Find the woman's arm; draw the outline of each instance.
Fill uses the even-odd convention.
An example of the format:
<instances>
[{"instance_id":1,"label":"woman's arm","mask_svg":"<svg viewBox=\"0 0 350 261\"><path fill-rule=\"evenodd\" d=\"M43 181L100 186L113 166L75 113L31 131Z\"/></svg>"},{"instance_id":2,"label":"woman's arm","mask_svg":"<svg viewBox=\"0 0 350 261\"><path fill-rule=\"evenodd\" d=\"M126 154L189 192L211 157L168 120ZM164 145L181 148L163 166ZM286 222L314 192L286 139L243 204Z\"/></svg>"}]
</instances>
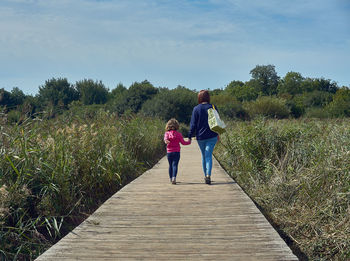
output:
<instances>
[{"instance_id":1,"label":"woman's arm","mask_svg":"<svg viewBox=\"0 0 350 261\"><path fill-rule=\"evenodd\" d=\"M196 118L197 114L195 113L195 109L193 109L190 123L190 130L188 136L189 140L190 139L194 136L195 136L196 128L196 122L197 122Z\"/></svg>"}]
</instances>

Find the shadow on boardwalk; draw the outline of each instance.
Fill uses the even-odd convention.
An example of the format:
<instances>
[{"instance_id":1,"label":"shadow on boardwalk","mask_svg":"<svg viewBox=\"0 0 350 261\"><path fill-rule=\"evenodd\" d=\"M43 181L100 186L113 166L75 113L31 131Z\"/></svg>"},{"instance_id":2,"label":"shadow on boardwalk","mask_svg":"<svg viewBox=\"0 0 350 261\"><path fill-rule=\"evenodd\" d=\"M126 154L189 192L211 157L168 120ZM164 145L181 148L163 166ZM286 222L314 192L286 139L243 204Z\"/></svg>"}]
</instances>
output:
<instances>
[{"instance_id":1,"label":"shadow on boardwalk","mask_svg":"<svg viewBox=\"0 0 350 261\"><path fill-rule=\"evenodd\" d=\"M227 182L215 182L215 180L212 180L212 182L211 186L216 185L222 185L235 184L237 183L233 181ZM178 181L176 185L196 185L203 184L203 182L180 182Z\"/></svg>"}]
</instances>

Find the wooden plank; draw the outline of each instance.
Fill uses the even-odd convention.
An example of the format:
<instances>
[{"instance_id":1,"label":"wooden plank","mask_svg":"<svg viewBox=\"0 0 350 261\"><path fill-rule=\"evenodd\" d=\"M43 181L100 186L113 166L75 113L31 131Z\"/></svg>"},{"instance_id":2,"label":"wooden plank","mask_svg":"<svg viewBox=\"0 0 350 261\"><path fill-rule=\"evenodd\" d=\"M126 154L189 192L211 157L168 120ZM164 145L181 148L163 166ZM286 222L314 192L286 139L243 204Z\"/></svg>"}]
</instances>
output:
<instances>
[{"instance_id":1,"label":"wooden plank","mask_svg":"<svg viewBox=\"0 0 350 261\"><path fill-rule=\"evenodd\" d=\"M298 260L289 248L256 207L250 199L241 189L226 173L215 159L213 166L212 185L208 186L204 182L201 166L201 157L196 141L193 145L182 147L177 186L170 184L168 176L168 163L166 157L148 171L111 197L85 221L55 245L40 256L36 260L246 260Z\"/></svg>"}]
</instances>

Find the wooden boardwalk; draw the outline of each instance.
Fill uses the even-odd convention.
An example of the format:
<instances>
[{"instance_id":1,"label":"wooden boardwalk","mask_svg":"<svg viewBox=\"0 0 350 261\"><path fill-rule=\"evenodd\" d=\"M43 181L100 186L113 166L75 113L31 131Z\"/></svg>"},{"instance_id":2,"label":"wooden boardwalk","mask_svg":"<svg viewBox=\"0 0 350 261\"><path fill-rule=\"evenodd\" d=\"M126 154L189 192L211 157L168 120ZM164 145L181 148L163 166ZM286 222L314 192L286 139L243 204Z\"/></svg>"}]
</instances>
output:
<instances>
[{"instance_id":1,"label":"wooden boardwalk","mask_svg":"<svg viewBox=\"0 0 350 261\"><path fill-rule=\"evenodd\" d=\"M177 185L170 185L168 177L168 163L166 157L148 171L115 194L84 222L36 260L192 260L298 260L250 199L226 173L214 159L211 186L204 184L201 167L201 156L195 140L191 146L182 146Z\"/></svg>"}]
</instances>

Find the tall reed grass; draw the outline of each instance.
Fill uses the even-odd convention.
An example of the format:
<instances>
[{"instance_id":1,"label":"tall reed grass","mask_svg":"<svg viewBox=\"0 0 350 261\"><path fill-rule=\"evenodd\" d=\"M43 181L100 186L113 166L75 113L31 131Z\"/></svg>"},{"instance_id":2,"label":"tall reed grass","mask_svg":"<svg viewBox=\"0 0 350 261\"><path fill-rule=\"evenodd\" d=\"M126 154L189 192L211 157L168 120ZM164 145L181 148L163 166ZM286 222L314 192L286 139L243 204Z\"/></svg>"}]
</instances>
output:
<instances>
[{"instance_id":1,"label":"tall reed grass","mask_svg":"<svg viewBox=\"0 0 350 261\"><path fill-rule=\"evenodd\" d=\"M2 122L0 132L0 226L0 260L32 260L76 226L103 202L124 185L153 165L165 152L162 138L164 123L160 120L134 116L117 117L116 115L100 110L91 118L77 117L73 114L67 114L53 120L28 119L20 125L11 126Z\"/></svg>"},{"instance_id":2,"label":"tall reed grass","mask_svg":"<svg viewBox=\"0 0 350 261\"><path fill-rule=\"evenodd\" d=\"M227 134L222 136L222 143L217 147L215 155L228 172L243 188L263 210L272 223L298 248L303 252L298 254L301 259L318 260L350 260L350 120L268 120L260 119L252 122L230 122Z\"/></svg>"}]
</instances>

